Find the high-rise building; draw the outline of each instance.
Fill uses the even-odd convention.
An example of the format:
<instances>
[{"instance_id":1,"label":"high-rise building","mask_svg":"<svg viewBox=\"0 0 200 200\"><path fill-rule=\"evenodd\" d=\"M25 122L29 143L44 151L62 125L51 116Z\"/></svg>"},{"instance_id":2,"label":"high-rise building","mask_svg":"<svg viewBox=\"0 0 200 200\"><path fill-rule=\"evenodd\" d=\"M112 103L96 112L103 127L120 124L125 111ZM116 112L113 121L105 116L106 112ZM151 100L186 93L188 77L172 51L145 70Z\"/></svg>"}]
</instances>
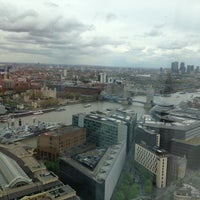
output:
<instances>
[{"instance_id":1,"label":"high-rise building","mask_svg":"<svg viewBox=\"0 0 200 200\"><path fill-rule=\"evenodd\" d=\"M100 73L99 76L99 82L102 83L106 83L107 81L107 75L104 71L104 73Z\"/></svg>"},{"instance_id":2,"label":"high-rise building","mask_svg":"<svg viewBox=\"0 0 200 200\"><path fill-rule=\"evenodd\" d=\"M180 70L181 74L184 74L186 71L185 63L183 62L181 62L180 65Z\"/></svg>"},{"instance_id":3,"label":"high-rise building","mask_svg":"<svg viewBox=\"0 0 200 200\"><path fill-rule=\"evenodd\" d=\"M64 69L63 72L63 76L66 77L67 77L67 69Z\"/></svg>"},{"instance_id":4,"label":"high-rise building","mask_svg":"<svg viewBox=\"0 0 200 200\"><path fill-rule=\"evenodd\" d=\"M196 66L195 72L198 73L200 72L200 67L198 66Z\"/></svg>"},{"instance_id":5,"label":"high-rise building","mask_svg":"<svg viewBox=\"0 0 200 200\"><path fill-rule=\"evenodd\" d=\"M179 64L176 60L175 62L172 62L171 65L171 72L174 73L178 73L179 71Z\"/></svg>"},{"instance_id":6,"label":"high-rise building","mask_svg":"<svg viewBox=\"0 0 200 200\"><path fill-rule=\"evenodd\" d=\"M194 65L187 65L187 73L189 74L194 72Z\"/></svg>"}]
</instances>

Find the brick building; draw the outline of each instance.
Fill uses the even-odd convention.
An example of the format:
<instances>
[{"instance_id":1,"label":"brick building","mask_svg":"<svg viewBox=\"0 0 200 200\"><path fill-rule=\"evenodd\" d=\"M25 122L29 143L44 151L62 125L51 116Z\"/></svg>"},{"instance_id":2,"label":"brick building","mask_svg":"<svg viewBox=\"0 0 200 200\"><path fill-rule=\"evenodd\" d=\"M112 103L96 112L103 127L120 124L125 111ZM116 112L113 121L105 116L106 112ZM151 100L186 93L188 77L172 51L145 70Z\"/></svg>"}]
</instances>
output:
<instances>
[{"instance_id":1,"label":"brick building","mask_svg":"<svg viewBox=\"0 0 200 200\"><path fill-rule=\"evenodd\" d=\"M79 145L85 143L86 139L86 130L83 128L76 127L69 125L71 126L65 126L61 128L49 131L40 135L38 138L37 143L37 150L38 156L42 157L44 159L52 160L56 160L58 157L59 152L66 150Z\"/></svg>"}]
</instances>

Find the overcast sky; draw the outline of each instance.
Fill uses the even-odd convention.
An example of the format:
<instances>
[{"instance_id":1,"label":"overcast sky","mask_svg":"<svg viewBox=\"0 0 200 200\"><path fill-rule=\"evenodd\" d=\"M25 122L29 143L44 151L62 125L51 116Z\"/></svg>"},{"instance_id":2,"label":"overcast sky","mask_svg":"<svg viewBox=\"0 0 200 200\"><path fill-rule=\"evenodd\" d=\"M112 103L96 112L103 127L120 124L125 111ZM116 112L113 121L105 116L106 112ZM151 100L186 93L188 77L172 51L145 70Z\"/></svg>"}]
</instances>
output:
<instances>
[{"instance_id":1,"label":"overcast sky","mask_svg":"<svg viewBox=\"0 0 200 200\"><path fill-rule=\"evenodd\" d=\"M48 63L81 64L100 65L113 66L136 67L168 67L172 61L185 61L186 64L200 65L200 4L199 0L53 0L0 0L0 62L33 62Z\"/></svg>"}]
</instances>

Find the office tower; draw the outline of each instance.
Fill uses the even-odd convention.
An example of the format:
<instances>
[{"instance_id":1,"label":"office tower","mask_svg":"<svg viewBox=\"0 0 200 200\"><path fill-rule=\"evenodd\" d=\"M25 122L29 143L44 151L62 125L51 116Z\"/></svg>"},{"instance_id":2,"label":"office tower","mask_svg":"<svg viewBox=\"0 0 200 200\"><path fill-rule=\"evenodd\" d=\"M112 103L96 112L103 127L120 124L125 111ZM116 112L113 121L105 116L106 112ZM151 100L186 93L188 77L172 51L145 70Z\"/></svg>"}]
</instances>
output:
<instances>
[{"instance_id":1,"label":"office tower","mask_svg":"<svg viewBox=\"0 0 200 200\"><path fill-rule=\"evenodd\" d=\"M141 164L141 166L145 167L148 171L152 173L154 180L155 183L158 188L162 188L166 187L167 181L167 164L168 158L166 154L166 151L158 148L150 148L146 145L140 144L135 143L135 161L136 161L138 165L139 163L138 168Z\"/></svg>"},{"instance_id":2,"label":"office tower","mask_svg":"<svg viewBox=\"0 0 200 200\"><path fill-rule=\"evenodd\" d=\"M187 73L189 74L193 72L194 72L194 65L187 65Z\"/></svg>"},{"instance_id":3,"label":"office tower","mask_svg":"<svg viewBox=\"0 0 200 200\"><path fill-rule=\"evenodd\" d=\"M66 77L67 77L67 69L64 69L63 72L63 76Z\"/></svg>"},{"instance_id":4,"label":"office tower","mask_svg":"<svg viewBox=\"0 0 200 200\"><path fill-rule=\"evenodd\" d=\"M112 146L105 149L101 148L97 148L87 151L84 150L82 153L80 149L76 150L80 153L76 153L71 150L71 155L63 153L60 159L60 169L59 173L64 181L65 180L79 193L81 198L87 200L110 200L124 166L126 155L126 145L125 141L120 143Z\"/></svg>"},{"instance_id":5,"label":"office tower","mask_svg":"<svg viewBox=\"0 0 200 200\"><path fill-rule=\"evenodd\" d=\"M181 62L180 65L180 70L181 74L184 74L186 71L185 63L183 62Z\"/></svg>"},{"instance_id":6,"label":"office tower","mask_svg":"<svg viewBox=\"0 0 200 200\"><path fill-rule=\"evenodd\" d=\"M198 73L200 72L200 67L198 66L196 66L195 72Z\"/></svg>"},{"instance_id":7,"label":"office tower","mask_svg":"<svg viewBox=\"0 0 200 200\"><path fill-rule=\"evenodd\" d=\"M200 142L199 138L200 138L199 110L189 109L184 109L184 110L176 108L173 109L167 108L155 107L151 112L154 113L159 121L149 120L143 120L140 125L143 128L153 131L156 133L160 134L160 147L165 150L172 154L182 157L186 156L187 162L187 167L190 169L200 169L200 162L199 158L200 150Z\"/></svg>"},{"instance_id":8,"label":"office tower","mask_svg":"<svg viewBox=\"0 0 200 200\"><path fill-rule=\"evenodd\" d=\"M72 120L73 125L86 128L86 140L89 142L95 143L97 146L102 147L107 147L111 145L116 144L124 140L128 141L127 142L127 150L129 151L130 148L134 140L134 129L136 125L137 115L134 111L127 110L121 109L109 109L109 111L103 112L93 112L89 114L79 114L73 115Z\"/></svg>"},{"instance_id":9,"label":"office tower","mask_svg":"<svg viewBox=\"0 0 200 200\"><path fill-rule=\"evenodd\" d=\"M172 62L171 65L171 72L174 73L178 73L179 72L179 68L177 67L179 67L179 63L176 61L174 62Z\"/></svg>"},{"instance_id":10,"label":"office tower","mask_svg":"<svg viewBox=\"0 0 200 200\"><path fill-rule=\"evenodd\" d=\"M107 81L107 74L105 73L100 73L99 76L99 82L102 83L106 83Z\"/></svg>"},{"instance_id":11,"label":"office tower","mask_svg":"<svg viewBox=\"0 0 200 200\"><path fill-rule=\"evenodd\" d=\"M148 146L155 147L155 146L159 147L160 145L160 135L159 133L143 127L139 126L137 126L135 130L135 143L139 143L148 144Z\"/></svg>"}]
</instances>

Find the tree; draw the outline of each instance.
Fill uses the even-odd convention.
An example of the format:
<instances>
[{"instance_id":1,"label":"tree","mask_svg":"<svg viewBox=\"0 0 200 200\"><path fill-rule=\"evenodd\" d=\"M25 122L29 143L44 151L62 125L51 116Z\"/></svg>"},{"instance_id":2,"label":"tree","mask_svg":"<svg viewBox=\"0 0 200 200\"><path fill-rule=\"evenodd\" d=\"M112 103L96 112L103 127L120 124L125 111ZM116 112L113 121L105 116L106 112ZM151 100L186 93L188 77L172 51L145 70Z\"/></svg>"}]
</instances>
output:
<instances>
[{"instance_id":1,"label":"tree","mask_svg":"<svg viewBox=\"0 0 200 200\"><path fill-rule=\"evenodd\" d=\"M123 183L128 184L126 185L131 185L132 183L132 177L130 173L126 172L125 173L123 179Z\"/></svg>"},{"instance_id":2,"label":"tree","mask_svg":"<svg viewBox=\"0 0 200 200\"><path fill-rule=\"evenodd\" d=\"M149 179L145 181L145 191L147 195L151 194L152 192L153 186L152 188L152 183L150 179Z\"/></svg>"},{"instance_id":3,"label":"tree","mask_svg":"<svg viewBox=\"0 0 200 200\"><path fill-rule=\"evenodd\" d=\"M134 183L129 189L129 199L132 199L138 197L138 196L140 192L140 191L139 187L137 183Z\"/></svg>"},{"instance_id":4,"label":"tree","mask_svg":"<svg viewBox=\"0 0 200 200\"><path fill-rule=\"evenodd\" d=\"M119 190L120 191L117 191L114 197L114 200L126 200L125 196L123 192Z\"/></svg>"},{"instance_id":5,"label":"tree","mask_svg":"<svg viewBox=\"0 0 200 200\"><path fill-rule=\"evenodd\" d=\"M59 166L59 160L55 160L57 161L52 162L54 161L45 161L45 163L44 163L48 170L51 171L55 172L56 174L58 172L60 164Z\"/></svg>"}]
</instances>

